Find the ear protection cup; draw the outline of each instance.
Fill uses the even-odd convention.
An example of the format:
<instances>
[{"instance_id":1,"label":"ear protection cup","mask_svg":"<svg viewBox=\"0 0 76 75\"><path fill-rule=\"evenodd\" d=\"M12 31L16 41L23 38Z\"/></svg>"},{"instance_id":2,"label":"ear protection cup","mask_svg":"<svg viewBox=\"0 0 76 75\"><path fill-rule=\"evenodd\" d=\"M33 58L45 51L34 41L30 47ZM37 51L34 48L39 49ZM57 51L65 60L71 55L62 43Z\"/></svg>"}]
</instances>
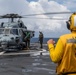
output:
<instances>
[{"instance_id":1,"label":"ear protection cup","mask_svg":"<svg viewBox=\"0 0 76 75\"><path fill-rule=\"evenodd\" d=\"M68 29L72 31L75 30L76 32L76 13L73 13L70 17L68 21L66 21L67 26L67 30Z\"/></svg>"},{"instance_id":2,"label":"ear protection cup","mask_svg":"<svg viewBox=\"0 0 76 75\"><path fill-rule=\"evenodd\" d=\"M67 24L67 29L71 30L70 29L70 25L68 21L66 22Z\"/></svg>"}]
</instances>

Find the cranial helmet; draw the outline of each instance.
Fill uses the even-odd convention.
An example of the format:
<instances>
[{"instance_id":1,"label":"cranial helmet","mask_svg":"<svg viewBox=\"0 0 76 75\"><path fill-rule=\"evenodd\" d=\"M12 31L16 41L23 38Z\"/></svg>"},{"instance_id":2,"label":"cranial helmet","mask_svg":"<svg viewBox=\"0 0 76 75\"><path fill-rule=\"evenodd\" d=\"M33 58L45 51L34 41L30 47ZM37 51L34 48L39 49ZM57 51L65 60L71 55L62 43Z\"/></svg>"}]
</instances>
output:
<instances>
[{"instance_id":1,"label":"cranial helmet","mask_svg":"<svg viewBox=\"0 0 76 75\"><path fill-rule=\"evenodd\" d=\"M66 22L67 24L67 28L70 30L76 30L76 13L73 13L70 17L68 21Z\"/></svg>"}]
</instances>

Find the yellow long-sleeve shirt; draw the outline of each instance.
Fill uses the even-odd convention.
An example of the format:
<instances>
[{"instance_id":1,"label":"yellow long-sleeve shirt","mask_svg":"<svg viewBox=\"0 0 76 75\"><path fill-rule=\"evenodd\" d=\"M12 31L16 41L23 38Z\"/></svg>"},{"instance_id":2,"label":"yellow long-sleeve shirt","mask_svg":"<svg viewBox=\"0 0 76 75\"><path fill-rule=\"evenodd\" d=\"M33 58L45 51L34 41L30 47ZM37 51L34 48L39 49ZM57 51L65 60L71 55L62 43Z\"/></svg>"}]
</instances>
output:
<instances>
[{"instance_id":1,"label":"yellow long-sleeve shirt","mask_svg":"<svg viewBox=\"0 0 76 75\"><path fill-rule=\"evenodd\" d=\"M49 51L51 59L53 62L58 63L57 69L56 69L57 74L60 74L61 75L61 73L67 73L67 72L76 72L75 56L72 56L73 55L76 53L72 50L72 44L68 43L68 40L70 40L70 39L76 39L76 32L72 32L71 34L62 35L62 36L61 35L57 43L55 48L53 44L48 44ZM68 74L68 75L76 75L76 74ZM68 64L67 64L68 61ZM71 58L73 58L71 59ZM70 47L71 47L71 48ZM70 49L69 48L70 48ZM72 57L71 56L72 56ZM72 62L71 62L72 61Z\"/></svg>"},{"instance_id":2,"label":"yellow long-sleeve shirt","mask_svg":"<svg viewBox=\"0 0 76 75\"><path fill-rule=\"evenodd\" d=\"M53 44L48 44L48 46L50 54L51 60L56 63L60 61L62 59L63 53L63 45L61 39L59 39L57 43L55 49Z\"/></svg>"}]
</instances>

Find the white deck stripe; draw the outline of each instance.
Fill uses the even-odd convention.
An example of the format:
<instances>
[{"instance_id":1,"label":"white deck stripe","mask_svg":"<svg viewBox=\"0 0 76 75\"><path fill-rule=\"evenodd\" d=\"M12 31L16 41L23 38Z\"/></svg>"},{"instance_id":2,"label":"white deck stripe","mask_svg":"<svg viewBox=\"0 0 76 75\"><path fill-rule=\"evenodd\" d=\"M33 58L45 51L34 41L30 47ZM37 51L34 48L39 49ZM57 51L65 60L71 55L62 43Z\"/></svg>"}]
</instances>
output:
<instances>
[{"instance_id":1,"label":"white deck stripe","mask_svg":"<svg viewBox=\"0 0 76 75\"><path fill-rule=\"evenodd\" d=\"M26 52L16 53L10 53L0 52L0 56L10 56L13 55L11 56L18 55L29 55L38 53L42 54L40 53L46 53L44 52L48 53L47 52L46 50L41 50L43 51L38 51L28 52L24 51Z\"/></svg>"}]
</instances>

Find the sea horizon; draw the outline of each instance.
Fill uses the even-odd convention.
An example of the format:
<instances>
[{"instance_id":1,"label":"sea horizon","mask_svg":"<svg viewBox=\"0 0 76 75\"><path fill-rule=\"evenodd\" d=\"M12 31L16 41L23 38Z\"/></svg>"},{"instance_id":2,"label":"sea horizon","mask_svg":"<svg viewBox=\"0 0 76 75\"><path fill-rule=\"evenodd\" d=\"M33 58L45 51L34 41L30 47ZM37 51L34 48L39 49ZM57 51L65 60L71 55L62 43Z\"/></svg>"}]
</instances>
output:
<instances>
[{"instance_id":1,"label":"sea horizon","mask_svg":"<svg viewBox=\"0 0 76 75\"><path fill-rule=\"evenodd\" d=\"M48 40L50 39L54 39L56 43L58 39L59 38L52 38L54 37L48 38L50 37L45 37L44 39L43 37L43 42L44 44L47 43ZM39 38L37 37L33 37L35 38L31 38L31 43L38 43L39 42Z\"/></svg>"}]
</instances>

